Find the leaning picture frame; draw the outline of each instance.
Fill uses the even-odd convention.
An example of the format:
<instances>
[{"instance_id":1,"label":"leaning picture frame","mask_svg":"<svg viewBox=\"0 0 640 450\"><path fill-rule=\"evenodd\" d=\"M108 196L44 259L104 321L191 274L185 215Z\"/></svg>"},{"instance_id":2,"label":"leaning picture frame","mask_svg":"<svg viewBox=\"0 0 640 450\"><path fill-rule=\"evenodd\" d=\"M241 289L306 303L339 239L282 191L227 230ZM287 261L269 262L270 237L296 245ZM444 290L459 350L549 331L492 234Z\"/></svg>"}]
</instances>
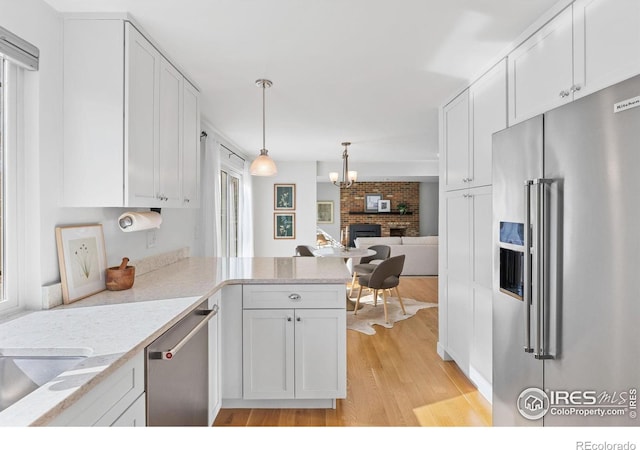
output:
<instances>
[{"instance_id":1,"label":"leaning picture frame","mask_svg":"<svg viewBox=\"0 0 640 450\"><path fill-rule=\"evenodd\" d=\"M274 213L274 239L295 239L295 213Z\"/></svg>"},{"instance_id":2,"label":"leaning picture frame","mask_svg":"<svg viewBox=\"0 0 640 450\"><path fill-rule=\"evenodd\" d=\"M390 204L390 200L379 200L378 203L378 212L389 212L391 211Z\"/></svg>"},{"instance_id":3,"label":"leaning picture frame","mask_svg":"<svg viewBox=\"0 0 640 450\"><path fill-rule=\"evenodd\" d=\"M334 223L334 201L317 201L317 224L330 224Z\"/></svg>"},{"instance_id":4,"label":"leaning picture frame","mask_svg":"<svg viewBox=\"0 0 640 450\"><path fill-rule=\"evenodd\" d=\"M365 194L365 209L364 207L365 212L378 212L378 202L383 199L381 194Z\"/></svg>"},{"instance_id":5,"label":"leaning picture frame","mask_svg":"<svg viewBox=\"0 0 640 450\"><path fill-rule=\"evenodd\" d=\"M274 210L295 210L296 206L296 199L295 184L274 184Z\"/></svg>"},{"instance_id":6,"label":"leaning picture frame","mask_svg":"<svg viewBox=\"0 0 640 450\"><path fill-rule=\"evenodd\" d=\"M61 226L55 228L56 240L63 298L63 303L67 304L102 291L106 289L106 256L103 229L101 224Z\"/></svg>"}]
</instances>

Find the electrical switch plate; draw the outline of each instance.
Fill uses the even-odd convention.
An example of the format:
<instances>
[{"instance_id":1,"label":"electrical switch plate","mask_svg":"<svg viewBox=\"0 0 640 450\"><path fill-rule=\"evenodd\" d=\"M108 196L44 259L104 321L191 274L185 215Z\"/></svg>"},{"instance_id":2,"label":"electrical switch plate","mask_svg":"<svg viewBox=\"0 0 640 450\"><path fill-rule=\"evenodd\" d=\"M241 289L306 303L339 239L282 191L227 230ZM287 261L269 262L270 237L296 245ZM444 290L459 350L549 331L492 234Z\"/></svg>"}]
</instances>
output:
<instances>
[{"instance_id":1,"label":"electrical switch plate","mask_svg":"<svg viewBox=\"0 0 640 450\"><path fill-rule=\"evenodd\" d=\"M151 248L156 246L157 234L156 236L156 231L155 229L153 230L148 230L147 233L147 248Z\"/></svg>"}]
</instances>

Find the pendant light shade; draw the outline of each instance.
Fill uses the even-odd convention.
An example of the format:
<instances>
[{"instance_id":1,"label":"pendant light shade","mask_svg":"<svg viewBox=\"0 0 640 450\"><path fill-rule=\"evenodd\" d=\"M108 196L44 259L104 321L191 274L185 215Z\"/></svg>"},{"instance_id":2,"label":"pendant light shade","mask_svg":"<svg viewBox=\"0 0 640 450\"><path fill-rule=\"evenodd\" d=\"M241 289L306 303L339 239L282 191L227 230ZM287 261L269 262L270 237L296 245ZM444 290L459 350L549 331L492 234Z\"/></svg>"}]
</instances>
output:
<instances>
[{"instance_id":1,"label":"pendant light shade","mask_svg":"<svg viewBox=\"0 0 640 450\"><path fill-rule=\"evenodd\" d=\"M259 156L253 161L250 167L250 174L256 176L273 176L277 174L277 168L274 161L268 156L268 152L266 149L262 149Z\"/></svg>"},{"instance_id":2,"label":"pendant light shade","mask_svg":"<svg viewBox=\"0 0 640 450\"><path fill-rule=\"evenodd\" d=\"M265 142L265 89L272 86L272 81L264 79L255 80L258 87L262 87L263 93L263 146L258 157L253 161L250 167L250 174L254 176L273 176L277 174L277 168L274 161L269 157Z\"/></svg>"}]
</instances>

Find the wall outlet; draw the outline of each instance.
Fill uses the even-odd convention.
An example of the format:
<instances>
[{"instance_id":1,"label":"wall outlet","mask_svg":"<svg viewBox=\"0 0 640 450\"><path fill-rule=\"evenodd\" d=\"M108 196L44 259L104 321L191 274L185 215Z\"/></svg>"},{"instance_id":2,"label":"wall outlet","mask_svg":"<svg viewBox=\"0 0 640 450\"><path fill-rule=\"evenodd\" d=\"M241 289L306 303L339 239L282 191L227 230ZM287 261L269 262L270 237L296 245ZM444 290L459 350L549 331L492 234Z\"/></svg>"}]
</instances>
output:
<instances>
[{"instance_id":1,"label":"wall outlet","mask_svg":"<svg viewBox=\"0 0 640 450\"><path fill-rule=\"evenodd\" d=\"M153 230L149 230L148 229L146 239L147 237L147 248L152 248L156 246L157 236L156 231L154 228Z\"/></svg>"}]
</instances>

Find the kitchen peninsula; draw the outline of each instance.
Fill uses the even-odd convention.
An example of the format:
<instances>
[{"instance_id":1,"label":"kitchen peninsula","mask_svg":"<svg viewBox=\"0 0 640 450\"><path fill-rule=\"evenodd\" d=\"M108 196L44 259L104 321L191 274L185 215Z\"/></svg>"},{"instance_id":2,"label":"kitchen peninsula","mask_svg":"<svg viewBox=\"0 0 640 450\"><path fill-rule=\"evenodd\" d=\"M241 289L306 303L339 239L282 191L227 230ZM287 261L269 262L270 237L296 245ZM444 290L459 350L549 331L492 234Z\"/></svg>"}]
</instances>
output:
<instances>
[{"instance_id":1,"label":"kitchen peninsula","mask_svg":"<svg viewBox=\"0 0 640 450\"><path fill-rule=\"evenodd\" d=\"M229 397L235 406L265 401L272 407L279 401L292 402L301 401L309 407L329 407L346 393L346 361L345 284L351 278L343 261L336 258L261 258L186 258L136 278L134 286L126 291L105 291L76 302L49 310L30 312L0 324L0 351L26 349L81 349L87 356L70 370L62 373L0 412L0 426L19 426L57 424L57 420L113 375L142 354L146 347L208 298L221 295L219 323L222 329L221 339L224 349L221 363L223 403ZM300 379L295 386L287 385L283 392L274 392L258 382L263 378L259 372L265 369L264 362L286 356L286 364L292 364L293 355L285 355L276 347L273 355L261 355L259 350L250 360L251 346L268 344L268 336L251 334L261 329L247 326L265 315L280 314L286 326L296 327L296 339L314 336L325 341L329 332L335 333L333 353L326 361L335 367L335 390L321 392L305 385L310 379ZM302 357L296 362L295 377L308 372ZM305 350L302 345L287 343L297 353ZM326 320L327 315L317 313L327 310L335 320ZM319 330L325 324L330 326L327 330ZM286 332L293 335L293 327Z\"/></svg>"}]
</instances>

